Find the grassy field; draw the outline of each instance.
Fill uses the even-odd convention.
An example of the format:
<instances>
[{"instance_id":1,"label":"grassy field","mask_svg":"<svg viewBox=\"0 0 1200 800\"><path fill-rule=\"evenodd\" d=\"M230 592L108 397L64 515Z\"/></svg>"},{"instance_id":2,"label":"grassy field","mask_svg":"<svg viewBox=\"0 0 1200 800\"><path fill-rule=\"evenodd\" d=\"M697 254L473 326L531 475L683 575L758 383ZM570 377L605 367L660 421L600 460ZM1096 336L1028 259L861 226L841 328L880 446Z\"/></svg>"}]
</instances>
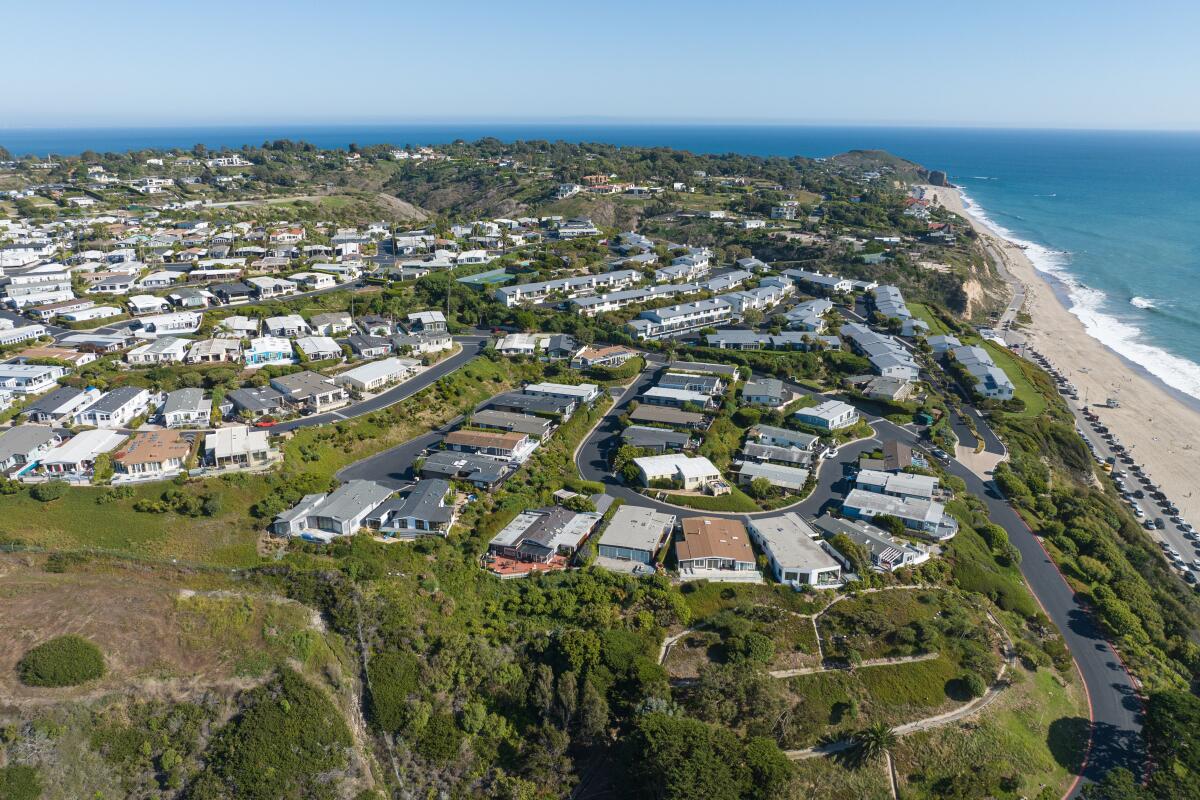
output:
<instances>
[{"instance_id":1,"label":"grassy field","mask_svg":"<svg viewBox=\"0 0 1200 800\"><path fill-rule=\"evenodd\" d=\"M1014 396L1025 404L1024 411L1012 415L1023 418L1030 418L1039 416L1046 411L1047 405L1042 393L1034 386L1031 374L1037 368L1026 364L1007 349L989 341L981 343L992 357L996 365L1006 373L1014 385Z\"/></svg>"},{"instance_id":2,"label":"grassy field","mask_svg":"<svg viewBox=\"0 0 1200 800\"><path fill-rule=\"evenodd\" d=\"M698 582L683 585L683 595L692 613L693 623L699 623L720 611L742 605L773 606L800 614L810 614L820 609L828 599L816 595L800 593L779 584L730 584Z\"/></svg>"},{"instance_id":3,"label":"grassy field","mask_svg":"<svg viewBox=\"0 0 1200 800\"><path fill-rule=\"evenodd\" d=\"M949 597L942 592L894 590L861 595L835 604L817 620L826 654L843 656L851 650L864 659L913 655L922 651L912 644L902 641L899 635L911 626L929 624L943 611L944 601Z\"/></svg>"},{"instance_id":4,"label":"grassy field","mask_svg":"<svg viewBox=\"0 0 1200 800\"><path fill-rule=\"evenodd\" d=\"M914 733L901 738L892 752L902 797L912 800L932 800L950 795L953 784L969 786L961 796L986 796L1004 800L1041 797L1059 798L1076 773L1086 741L1085 728L1078 723L1087 717L1081 691L1074 685L1063 685L1051 671L1032 673L1018 669L1014 685L984 711L966 721ZM855 768L831 757L796 761L795 795L828 798L890 798L882 762ZM1004 776L1017 776L1019 783L1016 787L981 786L976 778L967 778L985 764ZM824 690L840 699L848 695L844 684L836 681L809 681L813 696Z\"/></svg>"}]
</instances>

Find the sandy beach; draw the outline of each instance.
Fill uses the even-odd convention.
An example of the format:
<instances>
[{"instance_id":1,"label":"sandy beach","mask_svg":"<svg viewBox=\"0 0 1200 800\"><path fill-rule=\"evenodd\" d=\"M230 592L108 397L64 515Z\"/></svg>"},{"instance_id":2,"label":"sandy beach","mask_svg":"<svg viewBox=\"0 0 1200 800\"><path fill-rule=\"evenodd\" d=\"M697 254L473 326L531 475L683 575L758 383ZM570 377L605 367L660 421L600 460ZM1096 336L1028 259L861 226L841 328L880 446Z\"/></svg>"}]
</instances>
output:
<instances>
[{"instance_id":1,"label":"sandy beach","mask_svg":"<svg viewBox=\"0 0 1200 800\"><path fill-rule=\"evenodd\" d=\"M1025 289L1023 309L1032 319L1032 325L1017 327L1028 345L1045 356L1077 386L1080 401L1068 401L1081 408L1085 400L1161 488L1179 506L1183 516L1195 525L1200 523L1200 414L1168 389L1086 333L1083 323L1065 307L1052 287L1020 248L968 213L957 189L927 186L925 196L965 218L992 246L1003 262L1002 267L1015 290ZM1111 409L1100 406L1110 397L1119 398L1120 408Z\"/></svg>"}]
</instances>

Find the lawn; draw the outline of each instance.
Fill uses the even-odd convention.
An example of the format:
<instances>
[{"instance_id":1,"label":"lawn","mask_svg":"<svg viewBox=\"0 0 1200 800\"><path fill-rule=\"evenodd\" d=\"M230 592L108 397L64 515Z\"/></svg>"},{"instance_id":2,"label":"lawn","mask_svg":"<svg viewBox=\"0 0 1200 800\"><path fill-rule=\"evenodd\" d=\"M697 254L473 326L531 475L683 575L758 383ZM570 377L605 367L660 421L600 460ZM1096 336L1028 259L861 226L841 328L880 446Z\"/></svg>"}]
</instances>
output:
<instances>
[{"instance_id":1,"label":"lawn","mask_svg":"<svg viewBox=\"0 0 1200 800\"><path fill-rule=\"evenodd\" d=\"M758 504L736 486L731 486L729 494L719 496L699 495L665 494L663 498L665 502L699 510L708 511L737 512L755 512L761 510Z\"/></svg>"},{"instance_id":2,"label":"lawn","mask_svg":"<svg viewBox=\"0 0 1200 800\"><path fill-rule=\"evenodd\" d=\"M955 679L960 670L950 657L940 656L934 659L909 663L861 668L855 673L864 691L873 717L883 718L894 724L929 715L952 702L947 693L947 684Z\"/></svg>"},{"instance_id":3,"label":"lawn","mask_svg":"<svg viewBox=\"0 0 1200 800\"><path fill-rule=\"evenodd\" d=\"M931 335L947 335L953 333L938 316L928 306L919 303L909 302L907 305L912 314L925 322L929 325Z\"/></svg>"},{"instance_id":4,"label":"lawn","mask_svg":"<svg viewBox=\"0 0 1200 800\"><path fill-rule=\"evenodd\" d=\"M1014 385L1014 396L1022 401L1025 406L1023 411L1012 415L1016 417L1030 418L1039 416L1044 413L1047 407L1046 400L1034 384L1029 371L1037 369L1031 365L1027 365L1006 348L989 341L984 341L982 344L992 357L996 365L1006 373Z\"/></svg>"}]
</instances>

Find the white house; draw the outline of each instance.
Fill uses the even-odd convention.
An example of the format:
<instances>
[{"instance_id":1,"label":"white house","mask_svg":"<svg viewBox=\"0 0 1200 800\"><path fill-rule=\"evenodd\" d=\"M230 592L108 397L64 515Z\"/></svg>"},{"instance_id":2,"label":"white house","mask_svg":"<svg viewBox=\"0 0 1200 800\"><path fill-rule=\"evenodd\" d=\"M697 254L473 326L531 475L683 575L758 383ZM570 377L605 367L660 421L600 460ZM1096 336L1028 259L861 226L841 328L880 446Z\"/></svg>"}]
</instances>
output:
<instances>
[{"instance_id":1,"label":"white house","mask_svg":"<svg viewBox=\"0 0 1200 800\"><path fill-rule=\"evenodd\" d=\"M209 426L211 418L212 401L206 397L204 391L198 388L183 388L167 394L161 412L163 424L170 428L197 426Z\"/></svg>"},{"instance_id":2,"label":"white house","mask_svg":"<svg viewBox=\"0 0 1200 800\"><path fill-rule=\"evenodd\" d=\"M719 470L706 457L700 456L691 457L680 454L663 454L633 459L644 485L649 486L656 481L667 481L678 482L682 489L689 491L703 490L714 484L722 483Z\"/></svg>"},{"instance_id":3,"label":"white house","mask_svg":"<svg viewBox=\"0 0 1200 800\"><path fill-rule=\"evenodd\" d=\"M49 474L81 474L91 469L97 457L101 454L113 451L124 441L125 435L112 430L97 429L84 431L45 454L40 460L41 467Z\"/></svg>"},{"instance_id":4,"label":"white house","mask_svg":"<svg viewBox=\"0 0 1200 800\"><path fill-rule=\"evenodd\" d=\"M186 356L190 342L176 337L165 336L148 342L130 350L125 354L125 358L128 363L137 365L171 363L182 363Z\"/></svg>"},{"instance_id":5,"label":"white house","mask_svg":"<svg viewBox=\"0 0 1200 800\"><path fill-rule=\"evenodd\" d=\"M122 386L102 395L93 403L75 415L76 424L100 428L113 429L126 426L135 418L148 410L152 400L150 393L143 388L131 386Z\"/></svg>"},{"instance_id":6,"label":"white house","mask_svg":"<svg viewBox=\"0 0 1200 800\"><path fill-rule=\"evenodd\" d=\"M312 361L335 359L340 359L344 356L341 346L333 339L327 336L304 336L296 339L296 347L307 360Z\"/></svg>"},{"instance_id":7,"label":"white house","mask_svg":"<svg viewBox=\"0 0 1200 800\"><path fill-rule=\"evenodd\" d=\"M797 513L786 513L778 516L766 518L748 518L748 526L751 537L766 556L771 574L779 582L793 587L810 586L817 588L835 588L843 583L840 563L817 541L818 535Z\"/></svg>"},{"instance_id":8,"label":"white house","mask_svg":"<svg viewBox=\"0 0 1200 800\"><path fill-rule=\"evenodd\" d=\"M858 411L852 406L844 402L836 400L827 400L814 407L798 409L793 415L798 422L818 429L831 432L853 426L858 422L860 417Z\"/></svg>"},{"instance_id":9,"label":"white house","mask_svg":"<svg viewBox=\"0 0 1200 800\"><path fill-rule=\"evenodd\" d=\"M420 364L414 360L391 357L357 366L333 377L335 383L363 392L372 392L405 379L411 375Z\"/></svg>"}]
</instances>

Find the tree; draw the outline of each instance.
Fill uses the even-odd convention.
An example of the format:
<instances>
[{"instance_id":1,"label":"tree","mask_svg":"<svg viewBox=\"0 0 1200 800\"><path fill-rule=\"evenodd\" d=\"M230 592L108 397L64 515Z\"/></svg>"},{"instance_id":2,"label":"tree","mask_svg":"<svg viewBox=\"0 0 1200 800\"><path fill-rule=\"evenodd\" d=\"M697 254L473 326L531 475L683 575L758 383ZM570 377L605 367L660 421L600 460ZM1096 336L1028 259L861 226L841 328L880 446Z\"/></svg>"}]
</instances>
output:
<instances>
[{"instance_id":1,"label":"tree","mask_svg":"<svg viewBox=\"0 0 1200 800\"><path fill-rule=\"evenodd\" d=\"M556 697L562 728L569 729L575 717L579 698L579 688L576 673L568 671L558 676Z\"/></svg>"},{"instance_id":2,"label":"tree","mask_svg":"<svg viewBox=\"0 0 1200 800\"><path fill-rule=\"evenodd\" d=\"M849 563L851 571L861 577L866 575L870 571L871 565L869 554L865 547L855 542L845 533L838 533L831 538L830 543L833 548L844 556Z\"/></svg>"},{"instance_id":3,"label":"tree","mask_svg":"<svg viewBox=\"0 0 1200 800\"><path fill-rule=\"evenodd\" d=\"M609 716L609 707L607 702L601 694L593 685L590 680L585 680L579 704L578 718L579 732L581 739L588 743L593 743L601 739L606 734Z\"/></svg>"},{"instance_id":4,"label":"tree","mask_svg":"<svg viewBox=\"0 0 1200 800\"><path fill-rule=\"evenodd\" d=\"M880 514L872 518L870 522L895 536L900 536L904 534L906 530L905 526L902 520L892 515L884 514Z\"/></svg>"},{"instance_id":5,"label":"tree","mask_svg":"<svg viewBox=\"0 0 1200 800\"><path fill-rule=\"evenodd\" d=\"M550 712L554 702L554 672L547 664L539 664L536 668L530 685L529 696L530 705L544 716Z\"/></svg>"},{"instance_id":6,"label":"tree","mask_svg":"<svg viewBox=\"0 0 1200 800\"><path fill-rule=\"evenodd\" d=\"M772 485L769 479L765 477L760 476L752 479L750 486L750 494L757 499L765 499L771 494Z\"/></svg>"},{"instance_id":7,"label":"tree","mask_svg":"<svg viewBox=\"0 0 1200 800\"><path fill-rule=\"evenodd\" d=\"M864 763L876 760L882 757L893 749L897 742L896 734L890 726L882 722L875 722L853 734L852 739L855 754L858 759Z\"/></svg>"},{"instance_id":8,"label":"tree","mask_svg":"<svg viewBox=\"0 0 1200 800\"><path fill-rule=\"evenodd\" d=\"M1122 767L1118 767L1108 771L1100 782L1087 784L1083 787L1082 796L1087 800L1151 800L1152 795L1142 788L1131 771Z\"/></svg>"}]
</instances>

